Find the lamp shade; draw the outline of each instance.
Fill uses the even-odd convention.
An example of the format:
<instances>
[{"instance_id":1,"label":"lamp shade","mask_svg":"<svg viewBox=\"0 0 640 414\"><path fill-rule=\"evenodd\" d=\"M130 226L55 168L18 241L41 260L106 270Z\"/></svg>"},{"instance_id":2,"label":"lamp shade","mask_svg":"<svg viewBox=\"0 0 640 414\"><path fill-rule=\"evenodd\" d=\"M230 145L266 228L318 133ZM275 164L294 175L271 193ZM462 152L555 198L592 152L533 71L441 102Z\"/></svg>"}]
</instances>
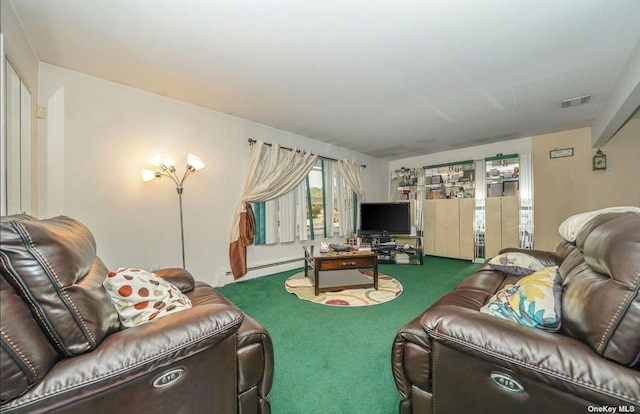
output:
<instances>
[{"instance_id":1,"label":"lamp shade","mask_svg":"<svg viewBox=\"0 0 640 414\"><path fill-rule=\"evenodd\" d=\"M145 169L144 168L141 172L142 180L145 182L147 182L157 178L156 173L153 171Z\"/></svg>"},{"instance_id":2,"label":"lamp shade","mask_svg":"<svg viewBox=\"0 0 640 414\"><path fill-rule=\"evenodd\" d=\"M196 171L197 171L204 168L206 166L205 165L199 157L193 154L189 153L188 152L187 159L187 164L192 167Z\"/></svg>"}]
</instances>

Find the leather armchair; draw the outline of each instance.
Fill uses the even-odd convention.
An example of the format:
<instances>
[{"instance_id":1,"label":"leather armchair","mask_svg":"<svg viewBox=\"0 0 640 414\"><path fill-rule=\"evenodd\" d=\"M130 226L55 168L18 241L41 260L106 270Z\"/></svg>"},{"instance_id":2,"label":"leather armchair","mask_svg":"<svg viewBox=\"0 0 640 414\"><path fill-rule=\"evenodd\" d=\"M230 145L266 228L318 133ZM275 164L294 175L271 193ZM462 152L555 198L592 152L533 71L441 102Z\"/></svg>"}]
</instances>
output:
<instances>
[{"instance_id":1,"label":"leather armchair","mask_svg":"<svg viewBox=\"0 0 640 414\"><path fill-rule=\"evenodd\" d=\"M197 281L184 269L166 269L155 272L177 287L192 301L192 308L170 314L148 323L125 329L121 326L115 309L101 284L109 271L96 255L95 241L89 230L77 221L64 217L41 220L24 215L1 218L0 270L1 340L0 358L1 368L0 413L164 413L270 413L269 395L273 378L273 350L269 332L209 285Z\"/></svg>"},{"instance_id":2,"label":"leather armchair","mask_svg":"<svg viewBox=\"0 0 640 414\"><path fill-rule=\"evenodd\" d=\"M506 251L521 251L559 265L563 282L561 331L554 333L527 327L480 312L480 308L499 290L507 284L513 284L520 278L497 272L486 263L454 289L398 331L392 350L392 371L401 399L399 410L400 414L419 413L548 413L555 414L601 412L608 407L615 407L617 412L640 412L640 214L617 213L599 215L580 231L574 244L563 240L555 252L512 249Z\"/></svg>"}]
</instances>

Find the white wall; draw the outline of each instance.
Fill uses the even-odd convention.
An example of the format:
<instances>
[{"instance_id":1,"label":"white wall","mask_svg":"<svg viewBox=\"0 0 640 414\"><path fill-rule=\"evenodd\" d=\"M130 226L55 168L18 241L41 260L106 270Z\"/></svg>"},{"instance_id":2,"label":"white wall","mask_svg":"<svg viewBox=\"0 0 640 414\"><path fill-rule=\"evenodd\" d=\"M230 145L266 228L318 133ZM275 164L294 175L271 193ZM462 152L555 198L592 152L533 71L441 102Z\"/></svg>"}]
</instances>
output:
<instances>
[{"instance_id":1,"label":"white wall","mask_svg":"<svg viewBox=\"0 0 640 414\"><path fill-rule=\"evenodd\" d=\"M198 279L217 285L220 270L229 268L228 253L229 234L234 212L240 197L250 154L248 137L311 150L332 158L356 157L359 163L368 165L363 171L368 200L385 200L387 195L388 162L242 119L47 64L40 63L38 104L45 105L57 93L63 92L64 110L45 122L59 124L61 142L47 142L47 147L63 146L63 157L44 154L40 162L51 172L47 179L58 192L47 190L49 200L41 200L48 215L66 214L86 224L96 237L100 256L111 269L124 266L135 266L147 268L181 266L178 199L173 183L165 178L145 183L141 182L140 171L151 157L159 153L175 158L179 173L183 173L187 151L199 155L207 167L187 179L183 196L185 223L186 267ZM292 243L279 246L252 246L248 252L248 267L302 257L301 244ZM269 269L251 274L248 278L275 272ZM39 125L41 132L48 130L45 125ZM55 140L55 133L44 140Z\"/></svg>"}]
</instances>

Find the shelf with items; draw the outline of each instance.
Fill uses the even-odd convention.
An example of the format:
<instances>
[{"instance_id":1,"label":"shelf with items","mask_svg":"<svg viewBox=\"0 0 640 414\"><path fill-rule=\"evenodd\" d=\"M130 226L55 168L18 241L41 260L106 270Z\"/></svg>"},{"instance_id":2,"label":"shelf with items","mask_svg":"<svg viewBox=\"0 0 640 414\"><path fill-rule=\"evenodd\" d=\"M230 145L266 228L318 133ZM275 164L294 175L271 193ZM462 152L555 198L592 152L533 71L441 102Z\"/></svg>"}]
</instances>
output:
<instances>
[{"instance_id":1,"label":"shelf with items","mask_svg":"<svg viewBox=\"0 0 640 414\"><path fill-rule=\"evenodd\" d=\"M401 168L391 173L390 186L390 201L398 201L417 200L421 198L424 176L423 171L418 168Z\"/></svg>"},{"instance_id":2,"label":"shelf with items","mask_svg":"<svg viewBox=\"0 0 640 414\"><path fill-rule=\"evenodd\" d=\"M416 236L410 235L378 235L364 234L360 236L362 241L363 246L370 246L371 251L378 253L378 263L387 264L418 264L422 265L424 256L422 244L422 232L417 232Z\"/></svg>"},{"instance_id":3,"label":"shelf with items","mask_svg":"<svg viewBox=\"0 0 640 414\"><path fill-rule=\"evenodd\" d=\"M486 170L486 182L487 188L486 193L488 197L518 196L520 189L520 163L518 154L503 155L499 154L494 157L485 158Z\"/></svg>"},{"instance_id":4,"label":"shelf with items","mask_svg":"<svg viewBox=\"0 0 640 414\"><path fill-rule=\"evenodd\" d=\"M475 162L471 160L462 161L443 164L433 165L423 167L425 171L425 187L427 199L456 198L475 198Z\"/></svg>"}]
</instances>

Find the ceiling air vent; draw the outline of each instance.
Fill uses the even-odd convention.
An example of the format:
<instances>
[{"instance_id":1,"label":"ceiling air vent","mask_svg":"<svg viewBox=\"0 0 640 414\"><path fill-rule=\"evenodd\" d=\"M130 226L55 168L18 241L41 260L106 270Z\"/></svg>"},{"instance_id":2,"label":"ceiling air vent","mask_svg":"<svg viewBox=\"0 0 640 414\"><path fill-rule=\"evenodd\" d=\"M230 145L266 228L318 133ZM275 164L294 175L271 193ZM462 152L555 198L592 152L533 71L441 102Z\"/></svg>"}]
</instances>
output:
<instances>
[{"instance_id":1,"label":"ceiling air vent","mask_svg":"<svg viewBox=\"0 0 640 414\"><path fill-rule=\"evenodd\" d=\"M561 104L561 108L565 108L578 105L583 104L590 102L591 96L592 95L583 95L585 96L581 96L568 99L562 101Z\"/></svg>"}]
</instances>

